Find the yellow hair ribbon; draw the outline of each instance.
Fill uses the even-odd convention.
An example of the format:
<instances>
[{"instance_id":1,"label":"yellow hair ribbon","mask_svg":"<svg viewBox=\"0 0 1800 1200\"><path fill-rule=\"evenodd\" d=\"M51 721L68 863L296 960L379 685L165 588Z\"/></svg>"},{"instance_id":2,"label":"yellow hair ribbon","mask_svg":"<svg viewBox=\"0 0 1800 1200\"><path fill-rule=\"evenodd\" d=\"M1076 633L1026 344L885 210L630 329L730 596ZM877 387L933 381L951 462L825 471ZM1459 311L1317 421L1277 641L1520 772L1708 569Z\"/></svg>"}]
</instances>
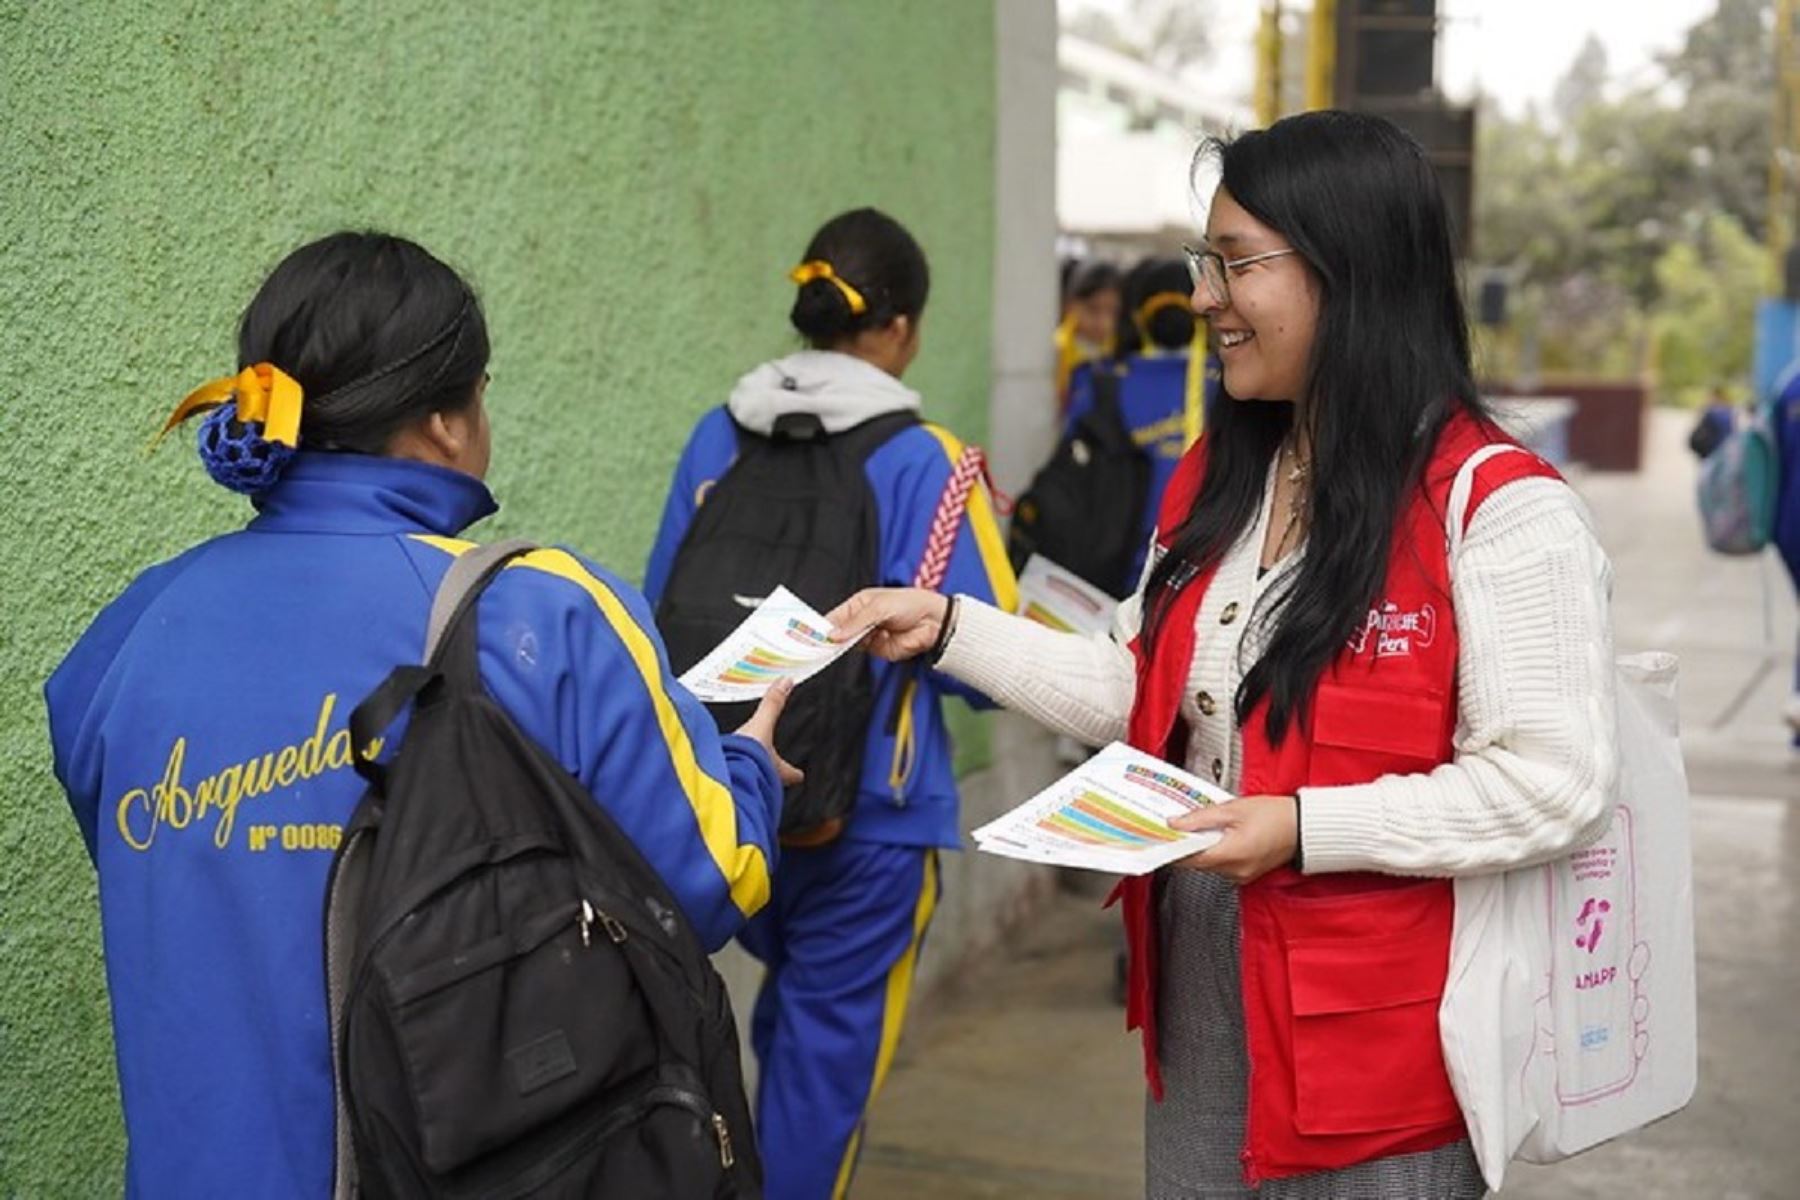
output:
<instances>
[{"instance_id":1,"label":"yellow hair ribbon","mask_svg":"<svg viewBox=\"0 0 1800 1200\"><path fill-rule=\"evenodd\" d=\"M1060 407L1065 401L1072 372L1081 360L1081 352L1075 336L1075 316L1071 313L1060 322L1053 337L1056 353L1056 393Z\"/></svg>"},{"instance_id":2,"label":"yellow hair ribbon","mask_svg":"<svg viewBox=\"0 0 1800 1200\"><path fill-rule=\"evenodd\" d=\"M1102 345L1092 351L1078 339L1075 328L1077 318L1071 312L1059 324L1053 336L1056 352L1056 391L1059 407L1065 405L1073 371L1078 367L1088 362L1111 359L1116 351L1116 336L1109 334Z\"/></svg>"},{"instance_id":3,"label":"yellow hair ribbon","mask_svg":"<svg viewBox=\"0 0 1800 1200\"><path fill-rule=\"evenodd\" d=\"M853 315L861 315L867 311L867 304L861 293L837 275L829 262L822 260L809 260L793 269L789 274L790 280L798 286L803 286L815 280L822 279L829 281L840 291L848 302Z\"/></svg>"},{"instance_id":4,"label":"yellow hair ribbon","mask_svg":"<svg viewBox=\"0 0 1800 1200\"><path fill-rule=\"evenodd\" d=\"M180 424L198 412L217 407L235 399L238 421L262 423L264 441L297 448L303 393L298 382L275 366L264 361L246 368L236 376L228 376L202 385L181 402L153 441L153 446Z\"/></svg>"},{"instance_id":5,"label":"yellow hair ribbon","mask_svg":"<svg viewBox=\"0 0 1800 1200\"><path fill-rule=\"evenodd\" d=\"M1133 319L1148 342L1148 324L1157 314L1166 309L1178 306L1191 313L1191 300L1190 295L1178 292L1168 291L1154 294L1146 299L1137 309Z\"/></svg>"}]
</instances>

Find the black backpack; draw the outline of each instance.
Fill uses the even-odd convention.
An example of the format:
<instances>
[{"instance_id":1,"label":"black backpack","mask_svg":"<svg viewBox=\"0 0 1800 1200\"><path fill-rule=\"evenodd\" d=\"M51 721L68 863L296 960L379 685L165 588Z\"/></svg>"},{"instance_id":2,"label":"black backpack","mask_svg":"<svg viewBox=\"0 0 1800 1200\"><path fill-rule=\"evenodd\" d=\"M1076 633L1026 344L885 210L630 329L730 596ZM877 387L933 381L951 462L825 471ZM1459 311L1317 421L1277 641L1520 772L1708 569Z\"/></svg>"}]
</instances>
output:
<instances>
[{"instance_id":1,"label":"black backpack","mask_svg":"<svg viewBox=\"0 0 1800 1200\"><path fill-rule=\"evenodd\" d=\"M877 502L864 472L867 458L896 434L918 423L916 413L885 414L828 437L815 414L779 416L768 438L738 427L739 456L701 504L678 550L655 616L676 673L683 673L719 644L775 587L784 586L819 611L828 611L861 589L879 584L880 529ZM784 757L806 773L804 782L787 790L780 833L789 843L812 844L834 837L857 801L866 737L876 701L867 657L859 652L844 656L792 694L774 739ZM708 705L722 730L734 730L754 712L754 703Z\"/></svg>"},{"instance_id":2,"label":"black backpack","mask_svg":"<svg viewBox=\"0 0 1800 1200\"><path fill-rule=\"evenodd\" d=\"M1151 462L1126 427L1119 401L1120 378L1111 367L1097 365L1093 370L1094 404L1078 420L1016 503L1007 544L1015 570L1021 570L1032 553L1040 554L1115 596L1123 596L1136 582L1127 576L1140 542L1141 523L1150 488Z\"/></svg>"},{"instance_id":3,"label":"black backpack","mask_svg":"<svg viewBox=\"0 0 1800 1200\"><path fill-rule=\"evenodd\" d=\"M724 987L671 892L629 838L557 760L525 734L485 691L478 675L476 599L507 561L532 547L514 541L469 552L454 562L434 601L425 666L400 666L351 715L357 769L370 781L333 860L326 896L326 971L338 1113L336 1197L739 1198L761 1196L761 1171L743 1087L735 1022ZM413 716L395 757L384 767L360 753L410 705Z\"/></svg>"}]
</instances>

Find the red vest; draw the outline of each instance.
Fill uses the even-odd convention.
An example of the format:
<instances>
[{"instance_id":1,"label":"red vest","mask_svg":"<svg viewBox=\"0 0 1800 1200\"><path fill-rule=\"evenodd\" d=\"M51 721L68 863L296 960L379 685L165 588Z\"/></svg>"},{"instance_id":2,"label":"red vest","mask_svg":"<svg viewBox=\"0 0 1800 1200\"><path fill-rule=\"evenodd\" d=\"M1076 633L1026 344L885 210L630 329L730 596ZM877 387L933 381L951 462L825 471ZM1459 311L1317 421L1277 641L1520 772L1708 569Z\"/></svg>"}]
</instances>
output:
<instances>
[{"instance_id":1,"label":"red vest","mask_svg":"<svg viewBox=\"0 0 1800 1200\"><path fill-rule=\"evenodd\" d=\"M1355 873L1304 876L1284 867L1240 890L1242 992L1250 1073L1243 1162L1250 1183L1435 1148L1466 1136L1441 1056L1436 1015L1445 983L1454 908L1450 881ZM1304 726L1295 721L1279 745L1267 739L1265 697L1242 725L1241 794L1294 795L1301 788L1366 783L1384 775L1424 773L1453 759L1458 641L1444 535L1444 511L1456 472L1472 452L1506 436L1459 410L1442 433L1419 488L1398 519L1385 581L1366 622L1320 679ZM1141 637L1134 643L1139 683L1129 726L1130 744L1174 762L1184 761L1186 736L1178 714L1199 635L1194 626L1211 574L1189 582L1165 615L1153 657ZM1119 887L1130 950L1127 1025L1141 1030L1150 1088L1161 1099L1155 1012L1158 938L1150 877L1125 879ZM1157 536L1165 548L1199 493L1208 449L1204 438L1179 465L1163 501ZM1504 454L1479 467L1467 512L1507 481L1557 473L1530 454Z\"/></svg>"}]
</instances>

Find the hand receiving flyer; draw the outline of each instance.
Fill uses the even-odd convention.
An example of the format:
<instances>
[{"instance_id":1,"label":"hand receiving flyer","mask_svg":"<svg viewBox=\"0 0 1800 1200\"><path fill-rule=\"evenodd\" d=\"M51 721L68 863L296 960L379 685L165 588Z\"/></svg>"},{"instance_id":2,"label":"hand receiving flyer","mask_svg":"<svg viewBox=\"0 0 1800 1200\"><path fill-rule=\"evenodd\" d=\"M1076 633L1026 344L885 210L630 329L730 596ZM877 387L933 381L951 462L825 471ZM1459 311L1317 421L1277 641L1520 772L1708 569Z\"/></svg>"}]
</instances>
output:
<instances>
[{"instance_id":1,"label":"hand receiving flyer","mask_svg":"<svg viewBox=\"0 0 1800 1200\"><path fill-rule=\"evenodd\" d=\"M761 699L774 684L784 679L799 683L818 673L859 644L856 638L839 644L830 639L830 627L822 615L784 587L778 587L720 644L680 677L680 682L703 701L726 703Z\"/></svg>"},{"instance_id":2,"label":"hand receiving flyer","mask_svg":"<svg viewBox=\"0 0 1800 1200\"><path fill-rule=\"evenodd\" d=\"M1233 799L1230 794L1155 757L1116 742L1025 803L972 833L980 851L1028 861L1138 876L1215 845L1222 835L1217 832L1185 833L1169 828L1168 819L1200 807Z\"/></svg>"}]
</instances>

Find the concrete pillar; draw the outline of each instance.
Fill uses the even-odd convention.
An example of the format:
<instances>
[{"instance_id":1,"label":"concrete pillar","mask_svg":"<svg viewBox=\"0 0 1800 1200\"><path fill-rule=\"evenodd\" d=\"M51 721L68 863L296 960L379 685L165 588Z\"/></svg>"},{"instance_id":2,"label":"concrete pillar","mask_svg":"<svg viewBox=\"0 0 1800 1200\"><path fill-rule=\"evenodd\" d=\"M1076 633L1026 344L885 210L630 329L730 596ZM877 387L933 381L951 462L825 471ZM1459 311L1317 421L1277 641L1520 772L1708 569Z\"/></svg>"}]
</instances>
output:
<instances>
[{"instance_id":1,"label":"concrete pillar","mask_svg":"<svg viewBox=\"0 0 1800 1200\"><path fill-rule=\"evenodd\" d=\"M1015 496L1048 454L1056 436L1051 335L1058 317L1055 186L1056 100L1058 83L1056 6L1043 0L996 0L995 240L989 452L998 485Z\"/></svg>"},{"instance_id":2,"label":"concrete pillar","mask_svg":"<svg viewBox=\"0 0 1800 1200\"><path fill-rule=\"evenodd\" d=\"M1057 29L1055 5L1044 0L996 0L995 244L989 454L999 488L1016 496L1048 455L1057 435L1053 382L1052 333L1058 316L1055 189ZM970 842L963 853L942 856L943 900L934 919L929 951L921 961L917 993L927 996L969 958L986 952L1055 885L1055 873L1048 868L978 854ZM1051 735L1024 717L1002 713L990 718L991 766L959 783L962 828L966 831L995 818L1049 784L1060 773Z\"/></svg>"}]
</instances>

